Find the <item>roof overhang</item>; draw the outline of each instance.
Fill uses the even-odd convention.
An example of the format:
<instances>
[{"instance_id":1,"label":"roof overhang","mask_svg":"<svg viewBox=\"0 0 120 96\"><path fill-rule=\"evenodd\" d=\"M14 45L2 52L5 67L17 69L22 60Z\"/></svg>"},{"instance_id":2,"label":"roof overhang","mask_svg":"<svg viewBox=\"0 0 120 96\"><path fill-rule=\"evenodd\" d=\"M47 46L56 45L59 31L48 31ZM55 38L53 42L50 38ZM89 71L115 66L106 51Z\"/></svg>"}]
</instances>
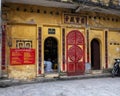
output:
<instances>
[{"instance_id":1,"label":"roof overhang","mask_svg":"<svg viewBox=\"0 0 120 96\"><path fill-rule=\"evenodd\" d=\"M75 12L79 12L83 10L86 11L98 12L108 14L112 14L120 16L120 10L110 9L111 8L108 9L102 8L98 6L89 6L85 5L81 5L77 8L76 8Z\"/></svg>"},{"instance_id":2,"label":"roof overhang","mask_svg":"<svg viewBox=\"0 0 120 96\"><path fill-rule=\"evenodd\" d=\"M2 0L3 4L4 2L11 3L17 3L24 4L37 5L41 6L54 7L67 8L75 9L76 8L76 4L75 4L71 2L62 2L62 0L61 1L60 3L60 0L56 1L58 0L54 1L56 0ZM65 0L63 0L63 1L64 1Z\"/></svg>"},{"instance_id":3,"label":"roof overhang","mask_svg":"<svg viewBox=\"0 0 120 96\"><path fill-rule=\"evenodd\" d=\"M99 6L87 5L78 3L70 2L63 2L65 1L69 1L67 0L2 0L3 4L4 2L11 3L15 3L24 4L37 5L41 6L54 7L66 8L73 9L76 11L74 12L86 11L99 12L107 14L112 14L120 16L120 10L110 9L111 8L106 9Z\"/></svg>"}]
</instances>

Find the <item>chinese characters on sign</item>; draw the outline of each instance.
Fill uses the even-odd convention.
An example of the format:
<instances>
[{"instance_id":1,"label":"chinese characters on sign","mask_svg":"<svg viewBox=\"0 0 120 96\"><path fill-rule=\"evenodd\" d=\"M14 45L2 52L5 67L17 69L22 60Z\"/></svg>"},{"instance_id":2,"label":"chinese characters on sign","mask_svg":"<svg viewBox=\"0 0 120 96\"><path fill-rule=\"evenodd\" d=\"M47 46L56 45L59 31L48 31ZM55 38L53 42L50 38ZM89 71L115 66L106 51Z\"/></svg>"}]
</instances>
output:
<instances>
[{"instance_id":1,"label":"chinese characters on sign","mask_svg":"<svg viewBox=\"0 0 120 96\"><path fill-rule=\"evenodd\" d=\"M35 49L10 49L10 64L13 65L22 65L31 64L35 64Z\"/></svg>"},{"instance_id":2,"label":"chinese characters on sign","mask_svg":"<svg viewBox=\"0 0 120 96\"><path fill-rule=\"evenodd\" d=\"M53 28L49 28L48 30L48 34L55 34L55 29Z\"/></svg>"},{"instance_id":3,"label":"chinese characters on sign","mask_svg":"<svg viewBox=\"0 0 120 96\"><path fill-rule=\"evenodd\" d=\"M77 14L64 14L64 23L71 24L81 24L86 25L87 23L87 17L85 16L81 16Z\"/></svg>"}]
</instances>

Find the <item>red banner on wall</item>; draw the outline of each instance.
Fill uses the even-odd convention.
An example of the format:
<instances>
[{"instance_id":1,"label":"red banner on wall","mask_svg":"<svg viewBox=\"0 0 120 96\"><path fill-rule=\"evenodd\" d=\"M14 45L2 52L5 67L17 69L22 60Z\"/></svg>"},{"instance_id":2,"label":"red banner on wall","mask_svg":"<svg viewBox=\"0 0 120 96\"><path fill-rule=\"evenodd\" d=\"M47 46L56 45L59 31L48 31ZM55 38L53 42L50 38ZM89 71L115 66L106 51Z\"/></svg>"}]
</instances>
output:
<instances>
[{"instance_id":1,"label":"red banner on wall","mask_svg":"<svg viewBox=\"0 0 120 96\"><path fill-rule=\"evenodd\" d=\"M35 64L35 49L10 49L10 64L13 65L22 65L31 64Z\"/></svg>"}]
</instances>

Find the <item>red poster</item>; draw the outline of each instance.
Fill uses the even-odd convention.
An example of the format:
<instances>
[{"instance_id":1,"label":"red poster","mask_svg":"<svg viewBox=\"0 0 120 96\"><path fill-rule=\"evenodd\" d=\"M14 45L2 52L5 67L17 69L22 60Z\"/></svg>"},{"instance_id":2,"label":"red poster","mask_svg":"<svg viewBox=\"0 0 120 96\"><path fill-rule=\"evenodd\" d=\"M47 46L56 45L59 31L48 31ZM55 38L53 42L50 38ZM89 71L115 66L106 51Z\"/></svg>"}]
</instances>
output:
<instances>
[{"instance_id":1,"label":"red poster","mask_svg":"<svg viewBox=\"0 0 120 96\"><path fill-rule=\"evenodd\" d=\"M10 49L10 64L13 65L22 65L31 64L35 64L35 49Z\"/></svg>"}]
</instances>

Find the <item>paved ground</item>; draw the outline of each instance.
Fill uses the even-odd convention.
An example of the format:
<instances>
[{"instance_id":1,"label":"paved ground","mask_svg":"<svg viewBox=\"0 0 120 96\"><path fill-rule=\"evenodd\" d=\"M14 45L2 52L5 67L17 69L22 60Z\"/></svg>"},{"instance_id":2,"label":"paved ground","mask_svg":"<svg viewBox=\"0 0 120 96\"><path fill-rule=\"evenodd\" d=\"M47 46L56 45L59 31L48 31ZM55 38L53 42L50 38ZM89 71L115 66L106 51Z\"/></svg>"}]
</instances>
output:
<instances>
[{"instance_id":1,"label":"paved ground","mask_svg":"<svg viewBox=\"0 0 120 96\"><path fill-rule=\"evenodd\" d=\"M120 78L113 78L109 77L111 78L101 78L87 79L77 80L61 81L52 82L40 83L32 84L28 84L17 86L13 86L4 88L0 88L0 96L120 96Z\"/></svg>"}]
</instances>

